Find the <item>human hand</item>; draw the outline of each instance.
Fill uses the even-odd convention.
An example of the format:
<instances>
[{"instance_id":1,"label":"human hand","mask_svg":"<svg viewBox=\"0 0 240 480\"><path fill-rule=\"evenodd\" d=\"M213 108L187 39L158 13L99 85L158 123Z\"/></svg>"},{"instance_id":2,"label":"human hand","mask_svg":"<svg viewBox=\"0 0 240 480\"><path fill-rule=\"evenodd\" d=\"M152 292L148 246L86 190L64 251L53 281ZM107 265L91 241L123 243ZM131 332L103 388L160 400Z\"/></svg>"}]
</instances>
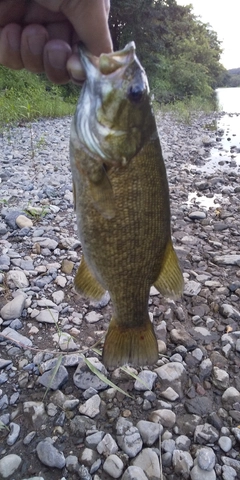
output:
<instances>
[{"instance_id":1,"label":"human hand","mask_svg":"<svg viewBox=\"0 0 240 480\"><path fill-rule=\"evenodd\" d=\"M80 84L84 79L84 73L79 60L76 49L76 44L80 39L92 54L98 56L102 53L109 53L113 47L108 26L108 18L110 6L110 0L0 0L0 64L15 70L24 68L35 73L45 72L47 76L52 82L61 84L66 83L71 79Z\"/></svg>"}]
</instances>

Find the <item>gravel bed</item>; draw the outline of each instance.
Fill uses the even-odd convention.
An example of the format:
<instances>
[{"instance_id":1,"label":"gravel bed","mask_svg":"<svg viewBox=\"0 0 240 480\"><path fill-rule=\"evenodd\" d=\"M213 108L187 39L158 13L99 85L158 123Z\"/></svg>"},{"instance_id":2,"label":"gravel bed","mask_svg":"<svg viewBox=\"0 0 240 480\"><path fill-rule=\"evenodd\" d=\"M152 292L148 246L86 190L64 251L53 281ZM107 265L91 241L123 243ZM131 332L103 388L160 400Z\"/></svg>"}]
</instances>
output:
<instances>
[{"instance_id":1,"label":"gravel bed","mask_svg":"<svg viewBox=\"0 0 240 480\"><path fill-rule=\"evenodd\" d=\"M221 114L195 115L189 124L178 123L171 115L156 115L168 173L171 199L173 241L184 273L185 287L183 297L177 301L161 297L154 287L150 291L149 306L159 344L159 360L152 368L106 370L97 352L91 349L96 343L99 350L111 316L111 304L107 293L98 304L75 294L73 287L73 279L79 264L81 245L77 238L68 150L70 118L40 121L7 129L1 135L0 199L0 478L14 480L150 480L162 479L167 480L232 480L240 478L240 325L240 216L239 146L235 141L234 133L221 128ZM128 395L108 385L91 371L82 356L82 351L92 365Z\"/></svg>"}]
</instances>

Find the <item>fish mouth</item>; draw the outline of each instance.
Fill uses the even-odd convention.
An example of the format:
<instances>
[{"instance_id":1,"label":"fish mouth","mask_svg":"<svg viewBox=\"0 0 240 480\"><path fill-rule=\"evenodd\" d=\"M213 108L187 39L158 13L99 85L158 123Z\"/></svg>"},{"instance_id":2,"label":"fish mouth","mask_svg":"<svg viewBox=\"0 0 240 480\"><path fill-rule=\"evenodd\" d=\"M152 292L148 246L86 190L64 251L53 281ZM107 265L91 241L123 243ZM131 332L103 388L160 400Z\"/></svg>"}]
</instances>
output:
<instances>
[{"instance_id":1,"label":"fish mouth","mask_svg":"<svg viewBox=\"0 0 240 480\"><path fill-rule=\"evenodd\" d=\"M104 53L97 57L87 51L85 47L82 43L79 43L79 54L84 68L86 72L91 68L92 74L95 69L101 74L104 75L108 75L112 74L118 70L131 64L136 58L135 52L136 52L135 42L131 40L125 47L125 48L119 51L106 54Z\"/></svg>"}]
</instances>

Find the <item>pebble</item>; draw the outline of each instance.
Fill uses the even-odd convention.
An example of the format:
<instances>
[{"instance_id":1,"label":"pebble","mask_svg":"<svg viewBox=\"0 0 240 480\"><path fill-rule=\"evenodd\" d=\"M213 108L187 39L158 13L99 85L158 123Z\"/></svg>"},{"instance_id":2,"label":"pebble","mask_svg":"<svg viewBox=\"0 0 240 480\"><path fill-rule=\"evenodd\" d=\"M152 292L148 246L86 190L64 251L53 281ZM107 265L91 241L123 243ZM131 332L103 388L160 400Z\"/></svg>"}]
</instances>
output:
<instances>
[{"instance_id":1,"label":"pebble","mask_svg":"<svg viewBox=\"0 0 240 480\"><path fill-rule=\"evenodd\" d=\"M20 456L15 454L9 454L0 459L0 478L5 479L10 478L22 463L22 460Z\"/></svg>"},{"instance_id":2,"label":"pebble","mask_svg":"<svg viewBox=\"0 0 240 480\"><path fill-rule=\"evenodd\" d=\"M107 473L112 477L115 478L119 478L122 474L124 465L122 461L119 457L114 454L108 456L103 465L103 470Z\"/></svg>"},{"instance_id":3,"label":"pebble","mask_svg":"<svg viewBox=\"0 0 240 480\"><path fill-rule=\"evenodd\" d=\"M141 451L143 443L138 429L133 426L132 422L129 421L122 417L120 417L117 422L116 427L117 442L119 446L130 458L135 457Z\"/></svg>"},{"instance_id":4,"label":"pebble","mask_svg":"<svg viewBox=\"0 0 240 480\"><path fill-rule=\"evenodd\" d=\"M132 462L133 465L141 468L149 479L155 479L153 478L159 479L160 477L160 466L158 456L156 452L153 449L149 448L144 448L136 457Z\"/></svg>"},{"instance_id":5,"label":"pebble","mask_svg":"<svg viewBox=\"0 0 240 480\"><path fill-rule=\"evenodd\" d=\"M63 453L56 449L52 443L47 439L45 439L45 440L38 443L37 446L36 452L39 459L44 465L55 468L62 469L65 465L66 462Z\"/></svg>"},{"instance_id":6,"label":"pebble","mask_svg":"<svg viewBox=\"0 0 240 480\"><path fill-rule=\"evenodd\" d=\"M125 471L122 477L122 480L148 480L148 479L144 472L140 467L134 466L129 466Z\"/></svg>"},{"instance_id":7,"label":"pebble","mask_svg":"<svg viewBox=\"0 0 240 480\"><path fill-rule=\"evenodd\" d=\"M26 297L25 293L21 292L17 295L17 296L1 308L0 314L4 321L5 320L13 320L17 318L21 317L22 312L25 304Z\"/></svg>"}]
</instances>

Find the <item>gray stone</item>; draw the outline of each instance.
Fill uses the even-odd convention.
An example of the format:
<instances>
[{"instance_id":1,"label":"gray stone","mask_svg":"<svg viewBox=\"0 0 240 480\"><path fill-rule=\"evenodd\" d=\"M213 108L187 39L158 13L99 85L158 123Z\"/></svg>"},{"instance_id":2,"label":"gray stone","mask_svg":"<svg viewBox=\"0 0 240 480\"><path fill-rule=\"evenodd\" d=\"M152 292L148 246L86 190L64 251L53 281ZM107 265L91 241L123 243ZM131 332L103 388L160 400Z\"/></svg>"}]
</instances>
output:
<instances>
[{"instance_id":1,"label":"gray stone","mask_svg":"<svg viewBox=\"0 0 240 480\"><path fill-rule=\"evenodd\" d=\"M166 409L161 409L151 412L151 414L149 416L149 420L155 423L159 423L164 427L168 428L172 428L174 425L176 421L176 414L170 410Z\"/></svg>"},{"instance_id":2,"label":"gray stone","mask_svg":"<svg viewBox=\"0 0 240 480\"><path fill-rule=\"evenodd\" d=\"M45 465L50 467L62 469L65 465L65 459L64 454L55 448L49 440L46 439L40 442L39 442L36 449L39 460Z\"/></svg>"},{"instance_id":3,"label":"gray stone","mask_svg":"<svg viewBox=\"0 0 240 480\"><path fill-rule=\"evenodd\" d=\"M132 465L139 467L143 470L147 477L148 478L152 480L161 478L160 477L160 466L158 456L156 452L153 449L149 448L145 448L140 452L134 460L132 460Z\"/></svg>"},{"instance_id":4,"label":"gray stone","mask_svg":"<svg viewBox=\"0 0 240 480\"><path fill-rule=\"evenodd\" d=\"M236 402L240 402L240 393L237 389L233 387L230 387L226 389L222 396L222 400L225 405L227 409L231 408L234 403Z\"/></svg>"},{"instance_id":5,"label":"gray stone","mask_svg":"<svg viewBox=\"0 0 240 480\"><path fill-rule=\"evenodd\" d=\"M42 323L57 324L58 322L59 312L56 311L56 310L49 308L50 309L45 309L40 312L36 317L36 319L37 321Z\"/></svg>"},{"instance_id":6,"label":"gray stone","mask_svg":"<svg viewBox=\"0 0 240 480\"><path fill-rule=\"evenodd\" d=\"M32 346L32 341L26 337L22 335L18 332L9 327L7 327L1 332L0 337L1 335L5 338L9 341L9 340L14 343L16 343L19 347L23 347L23 348Z\"/></svg>"},{"instance_id":7,"label":"gray stone","mask_svg":"<svg viewBox=\"0 0 240 480\"><path fill-rule=\"evenodd\" d=\"M131 466L127 468L124 473L121 480L148 480L142 468L135 466Z\"/></svg>"},{"instance_id":8,"label":"gray stone","mask_svg":"<svg viewBox=\"0 0 240 480\"><path fill-rule=\"evenodd\" d=\"M46 421L47 421L47 416L45 412L45 407L43 402L28 401L23 403L23 411L26 416L27 413L30 417L32 421L34 428L40 428L41 425Z\"/></svg>"},{"instance_id":9,"label":"gray stone","mask_svg":"<svg viewBox=\"0 0 240 480\"><path fill-rule=\"evenodd\" d=\"M97 449L98 453L103 455L106 457L107 457L112 454L114 454L118 451L118 447L115 441L111 435L110 434L106 434L102 440L99 443L97 447Z\"/></svg>"},{"instance_id":10,"label":"gray stone","mask_svg":"<svg viewBox=\"0 0 240 480\"><path fill-rule=\"evenodd\" d=\"M122 474L124 466L123 462L122 461L119 457L114 454L112 454L106 459L103 465L103 470L107 473L112 477L115 478L119 478Z\"/></svg>"},{"instance_id":11,"label":"gray stone","mask_svg":"<svg viewBox=\"0 0 240 480\"><path fill-rule=\"evenodd\" d=\"M213 260L216 264L221 265L236 265L240 266L240 255L238 255L232 254L234 255L228 254L230 255L219 255L214 257Z\"/></svg>"},{"instance_id":12,"label":"gray stone","mask_svg":"<svg viewBox=\"0 0 240 480\"><path fill-rule=\"evenodd\" d=\"M131 458L136 456L142 448L143 443L139 432L137 428L133 426L132 422L129 421L122 417L120 417L117 422L116 426L117 442L120 448Z\"/></svg>"},{"instance_id":13,"label":"gray stone","mask_svg":"<svg viewBox=\"0 0 240 480\"><path fill-rule=\"evenodd\" d=\"M79 467L78 458L78 457L74 455L70 455L66 457L66 469L71 473L73 473L77 471Z\"/></svg>"},{"instance_id":14,"label":"gray stone","mask_svg":"<svg viewBox=\"0 0 240 480\"><path fill-rule=\"evenodd\" d=\"M151 391L153 387L155 381L157 377L157 374L151 371L147 370L142 370L139 374L134 384L134 388L139 391L144 391L149 390Z\"/></svg>"},{"instance_id":15,"label":"gray stone","mask_svg":"<svg viewBox=\"0 0 240 480\"><path fill-rule=\"evenodd\" d=\"M100 410L101 399L98 394L96 394L87 400L84 404L80 405L79 410L80 413L89 417L92 418L99 414Z\"/></svg>"},{"instance_id":16,"label":"gray stone","mask_svg":"<svg viewBox=\"0 0 240 480\"><path fill-rule=\"evenodd\" d=\"M194 441L197 443L201 444L210 443L214 443L218 440L219 436L219 434L217 430L211 425L207 423L204 424L200 425L199 424L196 428L194 434Z\"/></svg>"},{"instance_id":17,"label":"gray stone","mask_svg":"<svg viewBox=\"0 0 240 480\"><path fill-rule=\"evenodd\" d=\"M213 367L213 375L212 380L214 385L220 389L225 390L229 385L229 374L224 370L217 367Z\"/></svg>"},{"instance_id":18,"label":"gray stone","mask_svg":"<svg viewBox=\"0 0 240 480\"><path fill-rule=\"evenodd\" d=\"M199 467L205 471L212 471L215 465L215 454L211 447L205 447L204 448L200 448L197 453L197 462Z\"/></svg>"},{"instance_id":19,"label":"gray stone","mask_svg":"<svg viewBox=\"0 0 240 480\"><path fill-rule=\"evenodd\" d=\"M176 438L176 448L177 448L182 451L188 450L191 444L191 440L185 435L180 435L180 436Z\"/></svg>"},{"instance_id":20,"label":"gray stone","mask_svg":"<svg viewBox=\"0 0 240 480\"><path fill-rule=\"evenodd\" d=\"M161 390L164 391L169 387L172 388L181 398L183 395L183 388L187 381L187 375L186 371L184 367L181 363L177 362L171 362L159 367L155 370L158 375L160 379L161 386Z\"/></svg>"},{"instance_id":21,"label":"gray stone","mask_svg":"<svg viewBox=\"0 0 240 480\"><path fill-rule=\"evenodd\" d=\"M83 440L86 434L86 432L92 429L96 429L96 425L94 421L88 417L81 415L76 415L70 422L70 429L72 434L78 438L78 440L81 439Z\"/></svg>"},{"instance_id":22,"label":"gray stone","mask_svg":"<svg viewBox=\"0 0 240 480\"><path fill-rule=\"evenodd\" d=\"M98 378L98 376L91 372L86 364L83 359L79 359L79 364L73 376L73 380L75 385L80 389L85 390L91 387L98 391L108 388L107 384ZM88 359L103 375L108 376L108 373L102 363L98 361L95 357L89 358Z\"/></svg>"},{"instance_id":23,"label":"gray stone","mask_svg":"<svg viewBox=\"0 0 240 480\"><path fill-rule=\"evenodd\" d=\"M0 314L4 321L5 320L13 320L20 317L22 313L25 303L26 298L26 294L22 292L18 294L15 298L2 307Z\"/></svg>"},{"instance_id":24,"label":"gray stone","mask_svg":"<svg viewBox=\"0 0 240 480\"><path fill-rule=\"evenodd\" d=\"M56 372L55 368L52 369L47 371L42 375L38 378L37 382L47 388L49 388L53 390L57 390L58 389L67 382L68 378L68 372L66 368L62 365L60 365Z\"/></svg>"},{"instance_id":25,"label":"gray stone","mask_svg":"<svg viewBox=\"0 0 240 480\"><path fill-rule=\"evenodd\" d=\"M222 456L221 459L224 464L231 467L236 470L239 475L240 473L240 461L233 458L231 458L226 456Z\"/></svg>"},{"instance_id":26,"label":"gray stone","mask_svg":"<svg viewBox=\"0 0 240 480\"><path fill-rule=\"evenodd\" d=\"M232 441L230 437L226 436L221 436L218 441L218 443L221 449L226 453L230 451L232 447Z\"/></svg>"},{"instance_id":27,"label":"gray stone","mask_svg":"<svg viewBox=\"0 0 240 480\"><path fill-rule=\"evenodd\" d=\"M7 438L7 445L12 446L17 440L19 436L20 432L20 426L17 424L13 422L12 421L9 425L10 429L10 432Z\"/></svg>"},{"instance_id":28,"label":"gray stone","mask_svg":"<svg viewBox=\"0 0 240 480\"><path fill-rule=\"evenodd\" d=\"M237 310L232 306L228 304L222 304L220 307L220 313L226 318L232 318L235 320L239 320L240 318L240 312Z\"/></svg>"},{"instance_id":29,"label":"gray stone","mask_svg":"<svg viewBox=\"0 0 240 480\"><path fill-rule=\"evenodd\" d=\"M98 313L94 311L89 312L86 316L85 314L85 319L87 322L87 323L91 324L95 323L99 321L103 318L102 314Z\"/></svg>"},{"instance_id":30,"label":"gray stone","mask_svg":"<svg viewBox=\"0 0 240 480\"><path fill-rule=\"evenodd\" d=\"M201 283L197 282L193 280L191 280L187 282L184 287L184 295L192 297L198 295L201 290L202 286Z\"/></svg>"},{"instance_id":31,"label":"gray stone","mask_svg":"<svg viewBox=\"0 0 240 480\"><path fill-rule=\"evenodd\" d=\"M0 478L5 479L10 478L18 468L22 462L22 461L21 457L15 454L9 454L0 459Z\"/></svg>"},{"instance_id":32,"label":"gray stone","mask_svg":"<svg viewBox=\"0 0 240 480\"><path fill-rule=\"evenodd\" d=\"M190 472L191 480L216 480L216 475L214 470L210 471L203 470L197 465L195 465Z\"/></svg>"},{"instance_id":33,"label":"gray stone","mask_svg":"<svg viewBox=\"0 0 240 480\"><path fill-rule=\"evenodd\" d=\"M29 286L29 282L24 272L20 270L10 270L6 275L6 280L8 285L11 285L12 282L14 286L21 289L21 288L25 288Z\"/></svg>"},{"instance_id":34,"label":"gray stone","mask_svg":"<svg viewBox=\"0 0 240 480\"><path fill-rule=\"evenodd\" d=\"M148 446L152 446L162 433L163 429L162 425L155 423L143 420L140 420L136 425L139 431L142 438L144 444Z\"/></svg>"},{"instance_id":35,"label":"gray stone","mask_svg":"<svg viewBox=\"0 0 240 480\"><path fill-rule=\"evenodd\" d=\"M237 473L235 469L229 466L225 465L223 465L222 470L222 480L233 480L237 477Z\"/></svg>"},{"instance_id":36,"label":"gray stone","mask_svg":"<svg viewBox=\"0 0 240 480\"><path fill-rule=\"evenodd\" d=\"M99 444L100 446L101 441L103 438L105 434L104 431L99 431L97 432L87 436L85 440L85 445L89 448L96 449L96 448L98 449ZM114 453L116 452L111 452Z\"/></svg>"},{"instance_id":37,"label":"gray stone","mask_svg":"<svg viewBox=\"0 0 240 480\"><path fill-rule=\"evenodd\" d=\"M97 460L98 456L97 452L95 450L88 448L84 448L81 452L79 458L80 463L87 467L89 467Z\"/></svg>"},{"instance_id":38,"label":"gray stone","mask_svg":"<svg viewBox=\"0 0 240 480\"><path fill-rule=\"evenodd\" d=\"M186 478L188 478L187 475L189 475L190 469L192 468L193 464L193 460L189 452L175 449L172 453L172 462L175 474L182 475Z\"/></svg>"}]
</instances>

